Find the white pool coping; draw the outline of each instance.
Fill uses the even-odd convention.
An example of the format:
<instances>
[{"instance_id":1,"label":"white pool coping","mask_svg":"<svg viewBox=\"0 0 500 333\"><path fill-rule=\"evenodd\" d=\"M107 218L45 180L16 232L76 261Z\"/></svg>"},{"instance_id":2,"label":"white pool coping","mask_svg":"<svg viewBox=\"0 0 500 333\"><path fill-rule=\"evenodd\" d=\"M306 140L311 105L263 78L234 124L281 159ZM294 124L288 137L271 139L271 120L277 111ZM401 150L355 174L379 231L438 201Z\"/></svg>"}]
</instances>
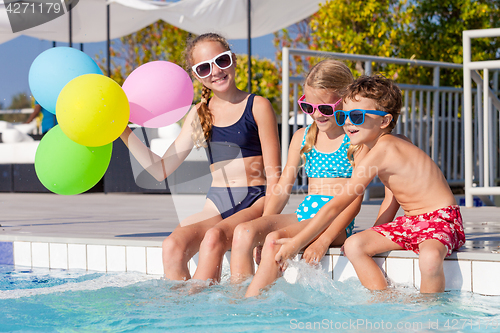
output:
<instances>
[{"instance_id":1,"label":"white pool coping","mask_svg":"<svg viewBox=\"0 0 500 333\"><path fill-rule=\"evenodd\" d=\"M11 251L12 263L17 267L60 269L80 269L103 272L138 272L161 276L163 272L162 257L162 236L148 237L137 237L142 233L146 235L168 230L163 222L157 225L151 224L161 219L165 212L151 213L151 207L165 204L165 197L156 195L149 197L143 195L83 197L63 200L91 200L88 205L72 211L73 215L61 220L50 216L50 206L42 220L36 220L36 210L19 212L19 207L13 207L11 211L1 204L13 200L39 200L45 207L57 196L22 196L6 197L0 193L0 208L2 211L0 239L0 263L2 263L2 248L5 253ZM446 290L457 290L487 295L500 295L500 254L482 250L467 249L466 251L455 252L445 259ZM393 284L419 288L420 274L417 255L410 251L392 251L375 256L375 260ZM465 226L474 232L473 242L478 245L499 241L496 219L500 216L500 208L492 207L488 209L463 210ZM333 281L342 281L353 278L357 279L356 274L350 262L342 254L339 248L331 248L322 261L322 269L332 276ZM117 204L114 200L125 206L136 205L146 205L140 201L147 199L151 206L145 207L148 212L136 219L141 222L134 229L123 229L117 230L116 223L125 228L124 223L120 223L118 214L105 208ZM363 205L361 212L356 221L358 231L368 227L379 207L375 205ZM103 216L97 212L96 203L103 200L111 200L110 204L101 206ZM286 207L290 212L304 196L291 199L292 203ZM196 268L197 255L188 263L192 274ZM230 251L225 256L223 270L228 268L230 257ZM191 213L193 200L187 200L185 210ZM93 206L94 215L88 216L88 206ZM129 214L122 221L128 221L132 219ZM177 222L170 225L170 232L175 226ZM79 235L72 228L78 228ZM111 216L113 224L105 223L111 220ZM195 200L204 200L198 196Z\"/></svg>"}]
</instances>

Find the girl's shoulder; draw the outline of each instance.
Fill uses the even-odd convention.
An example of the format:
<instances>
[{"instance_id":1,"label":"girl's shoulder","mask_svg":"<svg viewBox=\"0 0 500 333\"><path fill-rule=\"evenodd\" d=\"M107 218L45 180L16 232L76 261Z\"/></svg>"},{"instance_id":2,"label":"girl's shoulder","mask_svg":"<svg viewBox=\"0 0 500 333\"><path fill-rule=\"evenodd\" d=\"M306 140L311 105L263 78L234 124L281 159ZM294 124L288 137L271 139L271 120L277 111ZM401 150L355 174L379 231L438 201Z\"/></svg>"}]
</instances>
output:
<instances>
[{"instance_id":1,"label":"girl's shoulder","mask_svg":"<svg viewBox=\"0 0 500 333\"><path fill-rule=\"evenodd\" d=\"M309 126L298 129L294 134L291 140L297 142L297 144L299 144L301 150L305 143L305 141L306 135L310 127L310 124Z\"/></svg>"},{"instance_id":2,"label":"girl's shoulder","mask_svg":"<svg viewBox=\"0 0 500 333\"><path fill-rule=\"evenodd\" d=\"M271 117L276 118L276 115L269 100L261 96L254 95L253 100L252 113L254 118L257 123L262 122L267 122L273 119L269 118ZM252 97L247 97L250 98Z\"/></svg>"},{"instance_id":3,"label":"girl's shoulder","mask_svg":"<svg viewBox=\"0 0 500 333\"><path fill-rule=\"evenodd\" d=\"M308 126L306 127L302 127L295 131L293 135L292 140L297 139L298 139L302 140L305 135L307 130L310 127Z\"/></svg>"},{"instance_id":4,"label":"girl's shoulder","mask_svg":"<svg viewBox=\"0 0 500 333\"><path fill-rule=\"evenodd\" d=\"M270 102L267 98L258 95L254 95L253 100L253 112L261 112L261 110L268 111L270 110L274 112L272 106ZM247 98L251 98L250 96Z\"/></svg>"},{"instance_id":5,"label":"girl's shoulder","mask_svg":"<svg viewBox=\"0 0 500 333\"><path fill-rule=\"evenodd\" d=\"M294 133L290 142L290 149L296 149L300 150L302 148L304 140L305 133L306 131L306 127L302 127L295 132Z\"/></svg>"},{"instance_id":6,"label":"girl's shoulder","mask_svg":"<svg viewBox=\"0 0 500 333\"><path fill-rule=\"evenodd\" d=\"M264 97L259 95L253 94L254 96L254 103L263 104L261 103L267 104L271 104L269 100L268 99Z\"/></svg>"}]
</instances>

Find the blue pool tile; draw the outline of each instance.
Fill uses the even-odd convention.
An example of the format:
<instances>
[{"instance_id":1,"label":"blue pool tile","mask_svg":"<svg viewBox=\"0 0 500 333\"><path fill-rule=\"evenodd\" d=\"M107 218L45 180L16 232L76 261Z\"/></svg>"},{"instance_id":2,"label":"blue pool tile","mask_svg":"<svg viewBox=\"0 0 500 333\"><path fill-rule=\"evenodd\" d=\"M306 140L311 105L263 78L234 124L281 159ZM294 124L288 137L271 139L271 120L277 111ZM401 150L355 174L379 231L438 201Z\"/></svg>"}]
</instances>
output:
<instances>
[{"instance_id":1,"label":"blue pool tile","mask_svg":"<svg viewBox=\"0 0 500 333\"><path fill-rule=\"evenodd\" d=\"M11 242L0 242L0 264L8 265L12 265L14 264L13 251L13 243Z\"/></svg>"}]
</instances>

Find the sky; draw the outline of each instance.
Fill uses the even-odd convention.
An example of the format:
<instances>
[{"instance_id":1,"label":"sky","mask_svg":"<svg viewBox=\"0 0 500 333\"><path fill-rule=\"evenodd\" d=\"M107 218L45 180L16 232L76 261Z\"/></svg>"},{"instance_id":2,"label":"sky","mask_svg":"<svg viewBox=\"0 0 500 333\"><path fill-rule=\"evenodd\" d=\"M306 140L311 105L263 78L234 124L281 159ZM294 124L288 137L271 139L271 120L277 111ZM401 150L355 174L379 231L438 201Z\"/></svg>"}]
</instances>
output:
<instances>
[{"instance_id":1,"label":"sky","mask_svg":"<svg viewBox=\"0 0 500 333\"><path fill-rule=\"evenodd\" d=\"M28 81L28 75L31 64L38 55L44 51L52 47L52 41L47 41L25 36L21 36L0 45L0 104L3 104L4 109L10 105L12 96L22 93L26 93L31 97ZM265 36L252 39L252 55L261 58L267 58L274 61L276 49L273 44L273 33ZM86 43L83 45L85 53L95 59L96 54L106 55L106 42L100 42L98 43ZM247 39L230 40L233 52L238 54L247 53ZM68 46L68 43L57 43L57 46ZM80 44L73 43L73 47L80 49Z\"/></svg>"}]
</instances>

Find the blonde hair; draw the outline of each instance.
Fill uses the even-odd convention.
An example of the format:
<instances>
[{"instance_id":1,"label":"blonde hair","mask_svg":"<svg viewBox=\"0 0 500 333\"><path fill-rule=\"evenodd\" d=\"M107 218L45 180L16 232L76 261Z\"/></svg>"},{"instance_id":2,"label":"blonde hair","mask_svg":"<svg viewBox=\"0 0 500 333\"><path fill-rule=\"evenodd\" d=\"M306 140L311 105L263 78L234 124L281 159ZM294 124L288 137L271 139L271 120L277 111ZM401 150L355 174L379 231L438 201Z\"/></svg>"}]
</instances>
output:
<instances>
[{"instance_id":1,"label":"blonde hair","mask_svg":"<svg viewBox=\"0 0 500 333\"><path fill-rule=\"evenodd\" d=\"M305 80L305 85L315 89L326 89L335 92L339 97L343 95L346 88L354 81L353 76L350 70L343 62L332 59L326 59L321 61L311 68L311 69ZM316 142L317 139L318 129L315 121L310 127L305 138L305 143L300 152L301 159L305 162L306 158L305 154L310 151ZM353 154L361 148L359 147L354 151L350 153ZM350 145L348 152L349 157L349 151L353 145Z\"/></svg>"},{"instance_id":2,"label":"blonde hair","mask_svg":"<svg viewBox=\"0 0 500 333\"><path fill-rule=\"evenodd\" d=\"M191 136L196 148L205 147L207 146L207 141L210 140L212 125L213 127L213 115L208 106L208 102L212 91L207 86L202 86L201 101L197 111L199 119L194 119L192 123L193 131ZM188 40L184 54L186 65L186 70L194 75L192 72L192 67L194 63L192 54L195 46L202 42L219 42L226 51L230 50L229 44L225 38L215 33L207 33L198 36L195 38Z\"/></svg>"}]
</instances>

